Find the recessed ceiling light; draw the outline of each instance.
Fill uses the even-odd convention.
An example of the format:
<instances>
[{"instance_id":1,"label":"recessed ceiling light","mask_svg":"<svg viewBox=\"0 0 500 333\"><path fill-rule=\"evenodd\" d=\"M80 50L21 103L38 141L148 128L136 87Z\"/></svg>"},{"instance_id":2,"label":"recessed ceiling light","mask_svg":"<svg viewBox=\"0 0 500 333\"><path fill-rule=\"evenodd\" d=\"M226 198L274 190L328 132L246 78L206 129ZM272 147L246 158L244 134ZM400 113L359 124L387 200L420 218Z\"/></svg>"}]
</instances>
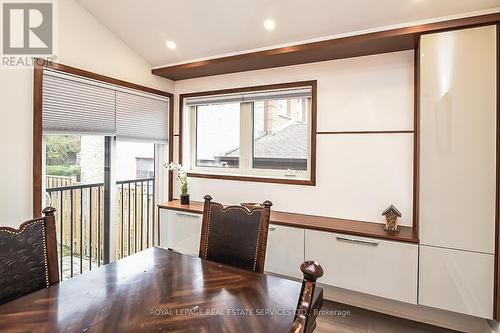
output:
<instances>
[{"instance_id":1,"label":"recessed ceiling light","mask_svg":"<svg viewBox=\"0 0 500 333\"><path fill-rule=\"evenodd\" d=\"M264 23L264 27L268 30L274 30L274 29L276 25L274 21L275 20L270 19L266 19Z\"/></svg>"},{"instance_id":2,"label":"recessed ceiling light","mask_svg":"<svg viewBox=\"0 0 500 333\"><path fill-rule=\"evenodd\" d=\"M175 42L171 41L167 41L166 44L168 48L172 50L175 49L176 49L176 45Z\"/></svg>"}]
</instances>

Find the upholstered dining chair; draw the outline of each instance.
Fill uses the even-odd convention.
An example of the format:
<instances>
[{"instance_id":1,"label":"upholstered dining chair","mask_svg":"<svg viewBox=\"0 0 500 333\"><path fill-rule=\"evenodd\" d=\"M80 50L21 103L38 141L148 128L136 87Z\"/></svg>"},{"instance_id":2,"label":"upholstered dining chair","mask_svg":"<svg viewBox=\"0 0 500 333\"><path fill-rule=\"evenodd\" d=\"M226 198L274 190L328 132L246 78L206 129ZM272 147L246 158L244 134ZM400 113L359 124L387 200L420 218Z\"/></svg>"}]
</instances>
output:
<instances>
[{"instance_id":1,"label":"upholstered dining chair","mask_svg":"<svg viewBox=\"0 0 500 333\"><path fill-rule=\"evenodd\" d=\"M212 202L212 197L206 194L204 204L201 236L199 254L200 258L209 260L255 272L263 273L265 260L270 213L271 201L266 201L260 206L251 207L234 205L225 207L221 203Z\"/></svg>"},{"instance_id":2,"label":"upholstered dining chair","mask_svg":"<svg viewBox=\"0 0 500 333\"><path fill-rule=\"evenodd\" d=\"M289 332L290 333L312 333L316 327L316 320L317 314L313 310L320 310L323 303L322 288L316 288L316 283L317 279L323 276L323 269L317 262L311 261L305 261L300 267L303 274L303 279L301 291L299 295L299 300L293 324Z\"/></svg>"},{"instance_id":3,"label":"upholstered dining chair","mask_svg":"<svg viewBox=\"0 0 500 333\"><path fill-rule=\"evenodd\" d=\"M25 222L17 229L6 227L0 227L0 304L1 304L59 282L59 274L58 270L56 236L55 221L54 213L56 208L48 207L43 210L43 217L33 219Z\"/></svg>"}]
</instances>

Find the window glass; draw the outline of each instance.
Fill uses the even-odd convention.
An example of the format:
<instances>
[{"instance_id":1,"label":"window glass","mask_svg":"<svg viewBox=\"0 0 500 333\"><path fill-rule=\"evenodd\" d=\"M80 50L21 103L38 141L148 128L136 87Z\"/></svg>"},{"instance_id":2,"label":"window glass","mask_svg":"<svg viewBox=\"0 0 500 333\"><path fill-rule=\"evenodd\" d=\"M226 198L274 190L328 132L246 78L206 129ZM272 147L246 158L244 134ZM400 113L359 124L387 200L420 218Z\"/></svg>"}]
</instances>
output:
<instances>
[{"instance_id":1,"label":"window glass","mask_svg":"<svg viewBox=\"0 0 500 333\"><path fill-rule=\"evenodd\" d=\"M44 182L45 186L44 205L56 208L56 224L57 242L61 279L66 279L85 272L103 263L103 245L102 241L103 227L102 221L104 202L104 180L105 140L104 136L84 135L64 135L44 134L45 154Z\"/></svg>"},{"instance_id":2,"label":"window glass","mask_svg":"<svg viewBox=\"0 0 500 333\"><path fill-rule=\"evenodd\" d=\"M234 89L229 93L208 92L206 96L199 93L192 97L186 97L183 102L188 121L189 140L187 148L189 159L188 169L194 174L203 174L210 177L218 175L246 176L303 181L311 181L311 153L312 109L314 94L314 85L294 86L285 83L282 87L278 86L268 90L264 86L262 91L256 87L241 89Z\"/></svg>"},{"instance_id":3,"label":"window glass","mask_svg":"<svg viewBox=\"0 0 500 333\"><path fill-rule=\"evenodd\" d=\"M226 104L200 105L196 107L196 166L201 167L215 167L236 168L239 166L240 130L240 103L230 103Z\"/></svg>"},{"instance_id":4,"label":"window glass","mask_svg":"<svg viewBox=\"0 0 500 333\"><path fill-rule=\"evenodd\" d=\"M298 170L307 170L307 162L309 154L309 129L308 116L310 104L308 98L301 98L299 99L275 100L267 100L254 102L253 114L253 130L252 155L253 168L259 169Z\"/></svg>"},{"instance_id":5,"label":"window glass","mask_svg":"<svg viewBox=\"0 0 500 333\"><path fill-rule=\"evenodd\" d=\"M121 258L140 251L153 244L153 236L155 200L155 162L155 144L151 142L120 140L116 140L116 163L115 208L115 242L117 258Z\"/></svg>"},{"instance_id":6,"label":"window glass","mask_svg":"<svg viewBox=\"0 0 500 333\"><path fill-rule=\"evenodd\" d=\"M116 145L116 179L120 181L150 178L154 178L154 144L149 142L138 142L123 140L117 140Z\"/></svg>"}]
</instances>

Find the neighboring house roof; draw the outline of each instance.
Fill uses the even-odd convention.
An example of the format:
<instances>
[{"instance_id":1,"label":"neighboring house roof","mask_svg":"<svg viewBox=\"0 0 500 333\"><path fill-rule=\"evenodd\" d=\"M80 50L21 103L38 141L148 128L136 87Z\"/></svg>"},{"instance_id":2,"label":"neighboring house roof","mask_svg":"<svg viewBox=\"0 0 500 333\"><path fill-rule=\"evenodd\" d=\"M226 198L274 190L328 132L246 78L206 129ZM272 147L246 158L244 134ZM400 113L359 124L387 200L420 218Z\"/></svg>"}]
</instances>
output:
<instances>
[{"instance_id":1,"label":"neighboring house roof","mask_svg":"<svg viewBox=\"0 0 500 333\"><path fill-rule=\"evenodd\" d=\"M308 144L309 140L308 129L308 124L302 123L294 123L273 134L268 134L256 139L255 144L255 158L283 158L308 159ZM223 157L234 157L239 156L239 149L228 151Z\"/></svg>"}]
</instances>

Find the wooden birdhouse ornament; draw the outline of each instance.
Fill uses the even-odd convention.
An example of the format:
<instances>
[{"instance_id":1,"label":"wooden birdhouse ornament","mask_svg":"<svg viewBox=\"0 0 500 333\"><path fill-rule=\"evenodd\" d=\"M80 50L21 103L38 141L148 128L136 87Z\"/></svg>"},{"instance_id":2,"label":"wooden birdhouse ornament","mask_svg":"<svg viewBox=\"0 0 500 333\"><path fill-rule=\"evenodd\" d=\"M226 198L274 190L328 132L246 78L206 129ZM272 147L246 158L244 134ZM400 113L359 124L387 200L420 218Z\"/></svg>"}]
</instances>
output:
<instances>
[{"instance_id":1,"label":"wooden birdhouse ornament","mask_svg":"<svg viewBox=\"0 0 500 333\"><path fill-rule=\"evenodd\" d=\"M399 219L402 216L400 212L395 206L391 204L388 208L383 211L382 215L386 217L386 221L384 229L387 231L398 231Z\"/></svg>"}]
</instances>

